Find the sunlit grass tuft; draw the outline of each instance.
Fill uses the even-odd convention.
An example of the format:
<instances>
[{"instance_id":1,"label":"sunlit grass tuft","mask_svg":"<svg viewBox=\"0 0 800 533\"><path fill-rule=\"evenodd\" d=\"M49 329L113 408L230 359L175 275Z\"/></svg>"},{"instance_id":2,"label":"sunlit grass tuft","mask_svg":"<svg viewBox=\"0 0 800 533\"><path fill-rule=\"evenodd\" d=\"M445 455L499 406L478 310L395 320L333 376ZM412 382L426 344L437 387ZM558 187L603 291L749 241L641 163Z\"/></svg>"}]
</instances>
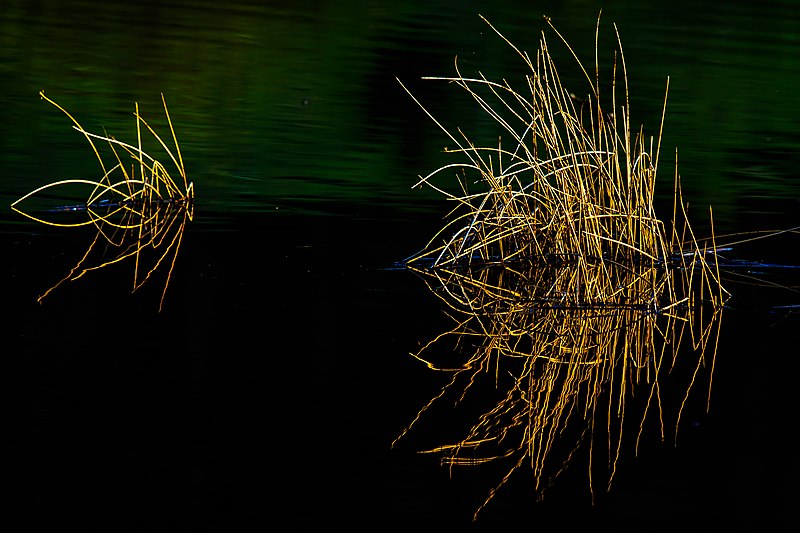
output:
<instances>
[{"instance_id":1,"label":"sunlit grass tuft","mask_svg":"<svg viewBox=\"0 0 800 533\"><path fill-rule=\"evenodd\" d=\"M194 184L188 181L180 149L163 94L162 103L173 146L169 146L139 113L138 102L135 106L136 143L131 145L106 134L100 135L86 131L69 112L45 95L42 90L40 96L65 114L73 122L73 128L86 138L100 166L102 174L99 179L66 179L49 183L32 191L15 201L11 206L17 212L37 222L56 227L95 226L97 234L84 255L65 277L39 297L40 302L64 282L77 280L85 274L131 258L134 262L133 292L139 289L163 263L169 265L158 309L162 307L187 222L193 219ZM78 205L59 206L55 209L24 211L21 205L44 193L58 195L59 190L81 187L88 191L85 202ZM143 130L151 136L165 153L178 173L176 178L169 174L166 166L145 151L142 142ZM64 220L64 214L86 214L79 220ZM107 151L105 160L101 152L104 147Z\"/></svg>"},{"instance_id":2,"label":"sunlit grass tuft","mask_svg":"<svg viewBox=\"0 0 800 533\"><path fill-rule=\"evenodd\" d=\"M398 440L451 393L459 406L472 393L471 405L485 403L463 435L432 449L448 466L502 464L506 470L475 516L516 471L529 469L535 490L540 496L572 459L581 442L588 441L590 492L594 495L597 456L607 457L606 489L610 488L622 450L626 407L635 395L640 405L636 447L651 413L658 417L662 440L668 434L667 416L674 416L675 437L684 406L702 371L707 371L709 399L721 309L728 296L720 281L713 236L707 240L697 240L687 219L676 162L672 219L660 219L654 208L662 123L656 136L646 137L642 127L633 127L629 103L626 65L618 32L610 83L612 90L600 98L601 76L596 53L592 76L547 18L547 23L573 56L588 86L587 97L578 97L563 86L543 31L535 57L521 50L485 21L525 64L524 90L513 89L508 81L463 75L456 60L454 76L430 78L459 86L502 131L496 146L476 146L462 129L448 130L407 90L410 96L452 141L455 160L420 178L416 186L433 188L454 205L443 226L420 252L406 262L407 268L421 275L434 293L443 300L455 325L411 355L431 369L453 374L447 386L420 411ZM683 391L675 409L664 408L662 383L673 368L685 364L684 357L693 357ZM454 172L459 186L454 190L449 181ZM447 350L434 349L450 340Z\"/></svg>"}]
</instances>

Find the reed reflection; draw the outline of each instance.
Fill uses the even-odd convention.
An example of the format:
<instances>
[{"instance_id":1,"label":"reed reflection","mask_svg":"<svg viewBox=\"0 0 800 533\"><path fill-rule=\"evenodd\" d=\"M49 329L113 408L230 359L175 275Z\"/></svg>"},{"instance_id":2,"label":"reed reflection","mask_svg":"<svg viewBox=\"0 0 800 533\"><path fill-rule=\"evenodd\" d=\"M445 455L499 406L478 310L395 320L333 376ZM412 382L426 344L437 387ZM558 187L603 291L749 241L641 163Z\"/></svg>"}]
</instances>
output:
<instances>
[{"instance_id":1,"label":"reed reflection","mask_svg":"<svg viewBox=\"0 0 800 533\"><path fill-rule=\"evenodd\" d=\"M41 97L63 112L73 122L73 128L85 136L101 167L102 175L98 180L72 179L56 181L38 188L13 202L12 209L37 222L52 226L67 228L93 226L98 231L85 253L68 274L39 297L40 302L63 283L76 280L89 273L129 259L134 262L133 291L139 290L159 268L167 270L159 306L161 310L187 223L193 219L194 184L188 181L176 136L163 95L162 101L173 144L174 152L139 113L137 102L135 113L137 141L135 145L126 143L107 135L99 135L87 131L63 108L41 92ZM164 165L143 149L142 140L143 130L155 140L177 170L178 178L173 178ZM88 192L86 200L78 204L43 207L42 198L64 198L59 192L75 194L75 189ZM23 211L23 204L34 204Z\"/></svg>"},{"instance_id":2,"label":"reed reflection","mask_svg":"<svg viewBox=\"0 0 800 533\"><path fill-rule=\"evenodd\" d=\"M407 264L445 304L455 326L432 339L413 355L433 370L452 374L452 378L397 438L402 439L438 403L453 400L472 415L465 432L425 452L441 454L443 463L450 466L501 464L503 473L475 517L516 471L527 470L540 497L585 443L589 454L589 485L593 496L598 477L592 462L601 446L607 449L606 487L610 487L622 452L629 404L635 395L638 401L636 447L649 416L657 417L663 439L673 426L675 435L690 392L700 379L706 379L710 390L721 311L728 295L720 281L713 238L696 240L687 218L676 169L673 217L667 224L656 216L653 203L661 135L646 140L642 131L632 128L627 99L627 77L620 43L608 106L601 102L599 66L594 77L579 63L591 90L585 99L568 92L562 85L543 33L534 58L506 41L528 67L523 95L506 82L462 75L456 63L456 76L438 79L460 86L497 124L502 133L497 146L477 147L461 128L452 133L423 108L457 147L449 151L458 159L420 179L419 186L431 186L455 205L442 229ZM663 408L666 375L691 359L676 411ZM454 193L435 180L445 172L457 172L460 192Z\"/></svg>"}]
</instances>

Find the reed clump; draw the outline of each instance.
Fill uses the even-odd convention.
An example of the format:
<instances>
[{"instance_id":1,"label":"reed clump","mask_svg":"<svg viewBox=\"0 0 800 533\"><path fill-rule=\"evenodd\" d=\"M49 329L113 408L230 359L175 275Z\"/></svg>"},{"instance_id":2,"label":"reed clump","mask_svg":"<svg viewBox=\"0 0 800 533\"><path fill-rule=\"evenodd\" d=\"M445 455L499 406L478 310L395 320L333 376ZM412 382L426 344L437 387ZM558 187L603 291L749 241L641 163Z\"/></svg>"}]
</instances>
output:
<instances>
[{"instance_id":1,"label":"reed clump","mask_svg":"<svg viewBox=\"0 0 800 533\"><path fill-rule=\"evenodd\" d=\"M11 206L17 212L37 222L52 226L68 228L92 226L98 231L85 253L68 274L39 297L39 303L64 282L77 280L86 274L129 259L134 262L133 291L140 289L162 265L169 264L159 306L161 310L186 226L193 218L194 185L188 180L180 150L164 96L162 102L172 144L171 148L139 113L139 105L135 104L136 144L123 142L109 135L90 133L67 111L41 91L40 96L65 114L73 124L73 128L86 138L100 166L102 175L97 179L66 179L49 183L32 191L15 201ZM23 205L45 194L58 196L58 191L80 187L88 191L85 202L75 205L61 205L48 209L36 208L23 210ZM142 133L150 135L167 156L176 170L178 177L173 177L164 165L143 148Z\"/></svg>"},{"instance_id":2,"label":"reed clump","mask_svg":"<svg viewBox=\"0 0 800 533\"><path fill-rule=\"evenodd\" d=\"M406 261L406 268L419 274L446 306L455 325L423 346L414 356L434 370L450 373L453 378L419 413L397 439L403 438L436 403L454 394L457 406L471 393L486 404L462 435L425 452L440 454L446 466L503 464L505 469L476 516L514 473L526 468L540 497L586 440L589 448L589 485L593 498L597 475L591 463L602 443L606 451L609 489L623 447L623 420L634 392L640 400L636 447L649 414L656 413L664 439L667 413L675 414L676 436L682 410L703 369L707 370L709 395L721 309L728 295L719 280L713 239L696 240L686 215L676 167L672 218L666 222L657 216L654 205L662 126L653 138L633 126L628 99L627 72L618 31L610 92L600 99L601 75L596 58L592 76L548 18L547 25L572 54L589 87L586 98L577 97L562 85L543 30L535 56L519 49L485 21L525 63L524 91L484 76L464 77L456 61L454 76L429 78L457 85L499 126L502 134L496 146L476 146L462 129L448 131L406 88L407 92L456 146L448 150L457 160L434 170L416 183L437 190L454 206L444 224L422 250ZM688 381L676 410L668 412L662 404L662 381L683 356L692 357ZM455 172L458 193L437 180ZM450 339L450 349L436 351ZM604 438L594 439L601 428Z\"/></svg>"}]
</instances>

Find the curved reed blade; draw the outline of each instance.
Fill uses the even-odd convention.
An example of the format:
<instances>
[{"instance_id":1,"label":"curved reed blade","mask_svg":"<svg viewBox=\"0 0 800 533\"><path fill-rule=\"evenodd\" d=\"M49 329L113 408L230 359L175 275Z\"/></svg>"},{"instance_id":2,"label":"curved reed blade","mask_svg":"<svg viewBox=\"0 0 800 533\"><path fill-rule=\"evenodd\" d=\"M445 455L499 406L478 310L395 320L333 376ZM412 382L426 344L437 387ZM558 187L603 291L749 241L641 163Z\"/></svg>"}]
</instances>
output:
<instances>
[{"instance_id":1,"label":"curved reed blade","mask_svg":"<svg viewBox=\"0 0 800 533\"><path fill-rule=\"evenodd\" d=\"M660 220L654 210L654 192L662 125L655 140L632 128L624 56L615 27L622 78L614 67L610 107L599 98L600 72L595 52L595 80L578 60L578 64L588 83L588 96L582 100L562 86L543 31L534 59L492 28L525 62L525 93L518 92L505 80L496 83L482 76L464 77L456 66L456 76L427 79L448 81L466 92L497 125L501 137L496 147L476 146L461 129L451 133L412 94L412 98L459 148L450 152L461 159L431 172L416 185L432 187L457 205L431 241L406 263L444 303L456 324L412 356L431 369L451 373L452 379L397 438L403 438L441 400L454 394L458 405L472 392L471 406L485 400L462 435L427 452L440 454L446 466L502 464L506 470L476 513L475 517L516 471L527 470L540 497L586 441L588 445L590 494L594 497L598 448L606 449L606 489L610 489L625 442L624 422L634 410L639 420L636 447L650 414L658 417L662 440L667 432L666 415L673 416L675 435L689 393L713 364L721 312L727 295L715 266L716 246L701 247L690 228L676 175L676 207L671 222ZM677 405L667 405L669 372L688 361L689 372ZM458 182L480 185L458 195L446 184L434 183L450 172L458 172ZM621 109L615 93L624 90ZM578 56L556 31L577 62ZM504 148L503 137L512 141Z\"/></svg>"},{"instance_id":2,"label":"curved reed blade","mask_svg":"<svg viewBox=\"0 0 800 533\"><path fill-rule=\"evenodd\" d=\"M88 132L63 108L41 92L41 97L63 112L73 123L73 128L87 138L104 174L97 180L71 179L52 182L34 190L15 201L11 206L17 212L37 222L53 226L67 228L91 225L96 228L97 234L82 257L66 276L39 297L40 302L64 282L76 280L88 273L131 259L134 264L133 292L141 288L162 265L169 265L159 306L161 311L187 223L193 219L194 186L187 178L176 135L162 94L162 103L177 157L139 113L137 102L135 115L138 141L135 146L109 136ZM35 205L37 199L45 193L58 196L58 190L83 186L90 190L84 203L43 208ZM150 133L175 167L181 180L175 181L162 163L146 152L142 145L142 126ZM100 151L104 144L111 155L110 162L106 161ZM131 161L123 161L120 154L127 154ZM32 203L32 208L22 209Z\"/></svg>"}]
</instances>

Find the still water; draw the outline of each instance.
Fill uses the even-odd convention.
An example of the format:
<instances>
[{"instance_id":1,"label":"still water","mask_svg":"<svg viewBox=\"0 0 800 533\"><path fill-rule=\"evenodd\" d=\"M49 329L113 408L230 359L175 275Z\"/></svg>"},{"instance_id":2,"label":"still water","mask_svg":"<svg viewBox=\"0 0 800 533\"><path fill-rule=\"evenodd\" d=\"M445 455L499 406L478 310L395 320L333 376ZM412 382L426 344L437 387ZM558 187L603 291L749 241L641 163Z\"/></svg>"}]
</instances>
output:
<instances>
[{"instance_id":1,"label":"still water","mask_svg":"<svg viewBox=\"0 0 800 533\"><path fill-rule=\"evenodd\" d=\"M524 479L507 486L473 525L472 514L496 479L476 468L448 473L430 456L417 454L413 439L392 450L389 444L444 383L407 354L449 324L438 302L414 275L390 267L425 245L450 207L432 191L411 188L418 178L451 160L441 150L450 142L402 89L398 77L444 125L483 134L487 117L454 86L420 78L453 74L455 56L462 72L515 80L524 74L524 64L478 17L482 14L520 48L534 53L546 13L584 61L593 62L596 17L601 7L600 65L611 66L616 22L624 48L634 121L656 135L669 76L660 201L669 206L676 147L683 188L697 232L708 231L708 205L713 205L716 234L796 227L800 195L800 104L795 96L800 77L800 15L792 2L603 2L404 2L213 3L209 2L10 2L0 11L0 89L5 107L0 127L0 218L6 374L11 384L14 506L30 521L54 520L105 530L223 530L236 523L268 527L286 520L309 527L410 525L454 529L498 525L574 527L589 524L599 530L670 530L701 525L781 530L797 502L799 448L791 435L796 421L797 317L790 306L800 303L796 292L734 283L730 312L723 319L710 411L693 404L677 448L654 434L621 462L613 489L591 506L583 464L566 473L543 502L535 505ZM135 140L134 103L159 132L165 127L160 98L164 94L196 199L161 313L157 282L131 295L132 266L122 263L68 283L38 305L36 298L73 268L94 236L90 230L46 227L13 213L9 204L44 183L71 178L97 179L99 168L89 146L64 115L37 96L40 89L70 112L87 130ZM735 256L785 265L800 264L795 235L735 247ZM550 32L551 50L567 86L583 83L568 53ZM762 279L796 286L794 270L756 272Z\"/></svg>"}]
</instances>

